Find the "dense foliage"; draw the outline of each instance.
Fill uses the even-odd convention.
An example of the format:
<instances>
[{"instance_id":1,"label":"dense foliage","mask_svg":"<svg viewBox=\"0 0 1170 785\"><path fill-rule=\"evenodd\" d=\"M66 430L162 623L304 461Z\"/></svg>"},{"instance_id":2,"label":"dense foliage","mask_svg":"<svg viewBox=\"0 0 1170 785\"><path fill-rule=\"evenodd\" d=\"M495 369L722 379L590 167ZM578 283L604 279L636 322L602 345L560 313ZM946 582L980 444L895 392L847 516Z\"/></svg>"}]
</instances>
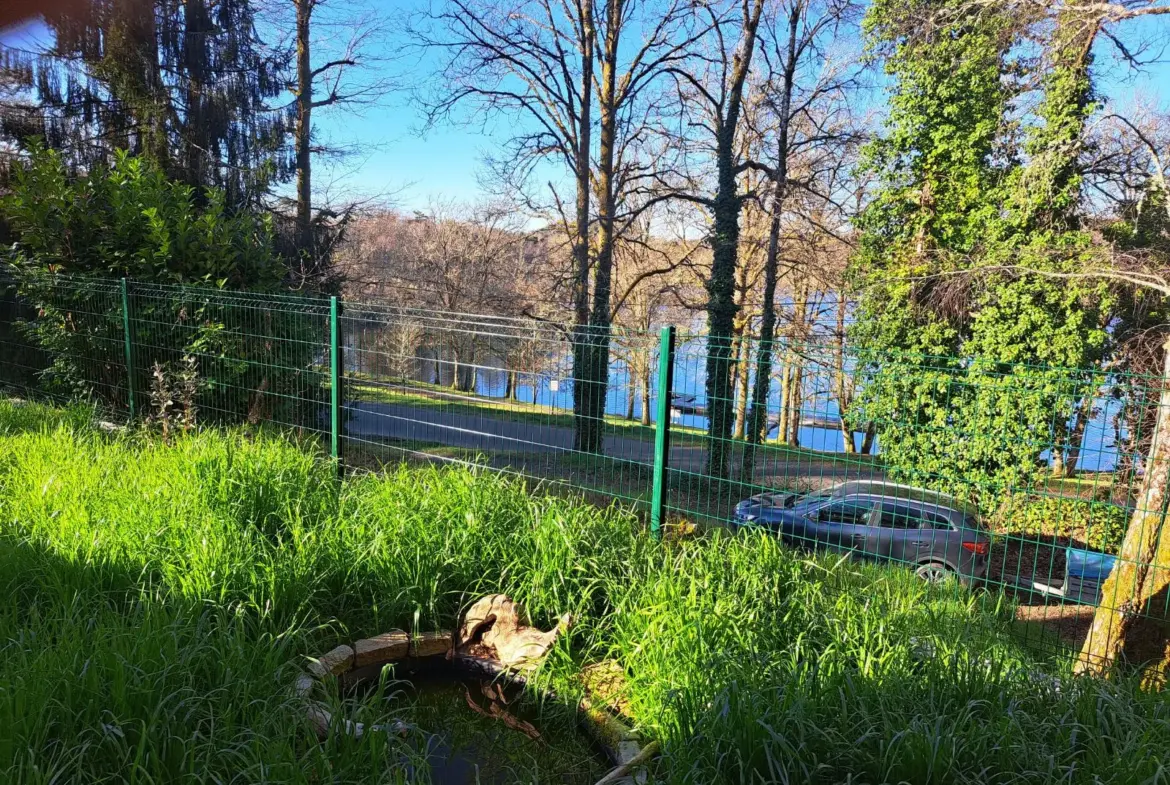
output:
<instances>
[{"instance_id":1,"label":"dense foliage","mask_svg":"<svg viewBox=\"0 0 1170 785\"><path fill-rule=\"evenodd\" d=\"M232 207L258 204L274 181L288 180L292 169L286 142L291 123L288 110L270 103L286 89L287 52L261 42L256 29L257 3L247 0L186 0L180 3L155 0L93 0L47 8L43 19L51 38L44 54L14 52L8 57L7 72L36 102L18 109L0 106L0 132L26 145L35 138L56 149L67 151L71 164L83 168L109 163L117 150L143 156L168 177L197 189L196 198L203 199L203 188L215 187Z\"/></svg>"},{"instance_id":2,"label":"dense foliage","mask_svg":"<svg viewBox=\"0 0 1170 785\"><path fill-rule=\"evenodd\" d=\"M275 409L315 417L315 409L303 405L319 393L305 380L326 326L311 307L292 306L255 313L281 285L284 267L273 251L270 221L251 212L227 210L222 192L209 188L199 200L193 188L169 179L149 160L118 152L111 167L99 165L75 177L58 151L36 148L25 165L16 168L11 190L0 202L16 241L8 253L9 270L24 301L34 307L32 318L23 319L23 331L48 357L43 379L50 391L93 398L120 409L128 403L122 294L110 278L128 277L131 337L137 372L133 382L140 402L145 402L156 362L164 373L184 356L197 357L204 411L209 417L273 416ZM255 292L252 301L218 300L213 293L226 286Z\"/></svg>"},{"instance_id":3,"label":"dense foliage","mask_svg":"<svg viewBox=\"0 0 1170 785\"><path fill-rule=\"evenodd\" d=\"M1004 498L1000 505L988 518L987 522L998 533L1018 536L1018 542L1051 542L1051 547L1043 546L1042 557L1045 561L1051 559L1047 552L1058 553L1067 544L1080 548L1088 548L1114 554L1119 550L1131 512L1128 508L1104 501L1070 499L1048 496L1036 496L1022 493Z\"/></svg>"},{"instance_id":4,"label":"dense foliage","mask_svg":"<svg viewBox=\"0 0 1170 785\"><path fill-rule=\"evenodd\" d=\"M59 151L37 147L24 165L15 168L10 192L0 202L0 206L17 241L18 265L54 273L86 274L91 273L169 283L201 283L239 288L270 289L280 283L282 270L272 251L272 231L269 221L255 213L227 210L223 193L215 189L199 190L171 179L151 160L119 152L110 166L100 164L79 174L71 170Z\"/></svg>"},{"instance_id":5,"label":"dense foliage","mask_svg":"<svg viewBox=\"0 0 1170 785\"><path fill-rule=\"evenodd\" d=\"M1086 98L1055 75L1045 83L1046 99L1036 126L1027 130L1026 164L1014 150L1013 78L1020 66L1010 59L1016 29L1007 9L991 12L958 2L910 4L951 11L948 24L924 34L905 26L903 2L874 3L866 20L870 46L884 55L892 85L887 133L869 145L866 165L879 176L880 187L858 221L862 240L852 265L861 300L853 340L872 358L854 418L876 422L884 457L896 472L923 482L994 491L1032 486L1042 455L1052 444L1057 466L1075 463L1080 437L1105 374L1096 371L1108 348L1111 295L1103 284L1065 282L1014 272L1018 268L1065 271L1083 266L1092 241L1068 216L1079 195L1075 146L1068 141L1083 126Z\"/></svg>"}]
</instances>

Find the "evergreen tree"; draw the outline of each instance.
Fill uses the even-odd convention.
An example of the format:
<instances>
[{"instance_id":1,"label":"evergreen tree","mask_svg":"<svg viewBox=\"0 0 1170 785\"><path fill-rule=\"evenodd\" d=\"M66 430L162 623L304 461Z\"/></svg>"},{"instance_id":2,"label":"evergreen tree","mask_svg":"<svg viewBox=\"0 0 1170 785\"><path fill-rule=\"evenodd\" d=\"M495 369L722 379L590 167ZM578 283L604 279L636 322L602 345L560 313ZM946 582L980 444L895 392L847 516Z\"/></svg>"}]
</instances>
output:
<instances>
[{"instance_id":1,"label":"evergreen tree","mask_svg":"<svg viewBox=\"0 0 1170 785\"><path fill-rule=\"evenodd\" d=\"M275 181L286 179L292 171L287 146L290 119L286 111L274 109L269 102L285 89L284 72L288 54L269 51L258 36L250 0L96 0L49 13L45 19L55 38L50 51L28 64L27 82L42 107L40 134L49 146L64 151L73 167L86 168L99 161L109 163L115 149L150 158L169 177L194 188L199 195L209 186L223 191L230 206L254 204Z\"/></svg>"}]
</instances>

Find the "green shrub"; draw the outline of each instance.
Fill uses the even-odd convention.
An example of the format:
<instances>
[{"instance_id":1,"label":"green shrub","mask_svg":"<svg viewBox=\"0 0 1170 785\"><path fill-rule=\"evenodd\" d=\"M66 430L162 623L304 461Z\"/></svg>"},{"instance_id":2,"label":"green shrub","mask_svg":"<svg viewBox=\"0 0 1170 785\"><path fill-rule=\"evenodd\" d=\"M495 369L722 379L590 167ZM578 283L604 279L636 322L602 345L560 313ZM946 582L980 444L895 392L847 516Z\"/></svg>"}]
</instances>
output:
<instances>
[{"instance_id":1,"label":"green shrub","mask_svg":"<svg viewBox=\"0 0 1170 785\"><path fill-rule=\"evenodd\" d=\"M1119 550L1129 519L1129 511L1121 506L1103 501L1027 495L1016 495L1005 501L991 517L990 521L996 532L1009 535L1046 536L1082 543L1093 549L1115 554Z\"/></svg>"},{"instance_id":2,"label":"green shrub","mask_svg":"<svg viewBox=\"0 0 1170 785\"><path fill-rule=\"evenodd\" d=\"M284 272L273 250L271 221L253 213L227 211L223 193L211 188L200 194L190 187L171 180L146 159L119 152L110 167L97 167L73 177L59 151L41 148L32 150L26 163L14 168L10 192L0 201L0 207L17 241L19 267L30 266L43 272L104 275L170 283L201 283L232 287L270 289L279 285Z\"/></svg>"},{"instance_id":3,"label":"green shrub","mask_svg":"<svg viewBox=\"0 0 1170 785\"><path fill-rule=\"evenodd\" d=\"M145 403L155 362L166 371L188 357L196 357L202 393L199 407L206 419L225 421L275 419L287 424L317 426L321 383L312 367L328 336L324 305L312 299L281 296L284 265L274 252L271 220L253 213L227 211L222 193L211 189L201 193L169 179L149 161L120 153L109 168L99 167L73 178L58 151L35 149L26 164L16 168L10 193L0 201L0 208L17 238L8 262L21 300L33 310L20 324L25 336L47 356L40 380L48 392L91 398L108 407L124 409L128 401L122 295L117 278L131 278L129 298L136 373L132 383L138 399ZM246 298L225 290L225 286L254 293Z\"/></svg>"}]
</instances>

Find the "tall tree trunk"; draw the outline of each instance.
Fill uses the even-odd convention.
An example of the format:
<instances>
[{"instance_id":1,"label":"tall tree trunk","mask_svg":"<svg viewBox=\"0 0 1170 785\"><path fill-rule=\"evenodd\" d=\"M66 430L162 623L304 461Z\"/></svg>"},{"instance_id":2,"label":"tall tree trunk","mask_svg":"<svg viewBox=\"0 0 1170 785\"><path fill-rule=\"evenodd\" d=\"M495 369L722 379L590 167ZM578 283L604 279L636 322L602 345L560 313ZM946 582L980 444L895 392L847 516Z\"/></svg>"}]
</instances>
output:
<instances>
[{"instance_id":1,"label":"tall tree trunk","mask_svg":"<svg viewBox=\"0 0 1170 785\"><path fill-rule=\"evenodd\" d=\"M756 447L766 438L767 422L767 405L771 384L773 365L772 356L776 322L775 297L777 285L780 235L780 212L782 208L782 200L778 192L773 198L768 247L764 273L764 285L759 342L756 352L756 366L746 433L747 444L745 448L741 473L744 481L749 481L753 474L756 457Z\"/></svg>"},{"instance_id":2,"label":"tall tree trunk","mask_svg":"<svg viewBox=\"0 0 1170 785\"><path fill-rule=\"evenodd\" d=\"M836 306L837 314L834 353L834 392L838 407L838 420L843 439L844 451L848 454L855 454L857 450L854 431L849 412L853 397L854 386L847 370L845 361L846 339L845 325L846 305L843 291L836 294Z\"/></svg>"},{"instance_id":3,"label":"tall tree trunk","mask_svg":"<svg viewBox=\"0 0 1170 785\"><path fill-rule=\"evenodd\" d=\"M730 376L734 327L738 309L734 296L739 224L740 199L736 191L736 181L731 149L728 145L725 152L720 154L719 192L715 201L712 271L707 283L708 299L708 324L706 396L708 413L708 446L706 472L711 477L724 478L728 476L727 443L731 435L732 416Z\"/></svg>"},{"instance_id":4,"label":"tall tree trunk","mask_svg":"<svg viewBox=\"0 0 1170 785\"><path fill-rule=\"evenodd\" d=\"M651 424L651 413L650 409L651 403L651 366L648 356L642 366L641 385L641 424L647 426Z\"/></svg>"},{"instance_id":5,"label":"tall tree trunk","mask_svg":"<svg viewBox=\"0 0 1170 785\"><path fill-rule=\"evenodd\" d=\"M797 1L790 10L787 55L783 73L782 90L778 112L779 124L777 139L777 155L773 172L773 192L767 254L765 260L763 297L761 307L761 326L747 436L748 445L745 449L741 476L748 482L753 475L756 456L755 447L766 437L767 409L772 373L772 355L776 321L775 299L780 255L781 219L783 212L788 161L791 103L796 65L796 47L802 3Z\"/></svg>"},{"instance_id":6,"label":"tall tree trunk","mask_svg":"<svg viewBox=\"0 0 1170 785\"><path fill-rule=\"evenodd\" d=\"M780 406L777 424L777 442L781 444L787 444L790 432L789 422L790 418L790 405L792 386L793 359L791 349L787 349L783 368L781 374Z\"/></svg>"},{"instance_id":7,"label":"tall tree trunk","mask_svg":"<svg viewBox=\"0 0 1170 785\"><path fill-rule=\"evenodd\" d=\"M1066 472L1065 453L1068 443L1068 432L1066 424L1058 423L1054 429L1051 451L1051 464L1050 475L1055 478L1064 478Z\"/></svg>"},{"instance_id":8,"label":"tall tree trunk","mask_svg":"<svg viewBox=\"0 0 1170 785\"><path fill-rule=\"evenodd\" d=\"M802 416L803 398L803 359L798 357L792 367L792 380L789 390L790 407L789 420L789 432L788 445L795 447L800 446L800 432Z\"/></svg>"},{"instance_id":9,"label":"tall tree trunk","mask_svg":"<svg viewBox=\"0 0 1170 785\"><path fill-rule=\"evenodd\" d=\"M314 276L316 271L311 212L311 117L313 105L313 77L311 63L311 17L314 5L313 0L296 0L296 45L297 79L295 139L296 181L296 245L305 272Z\"/></svg>"},{"instance_id":10,"label":"tall tree trunk","mask_svg":"<svg viewBox=\"0 0 1170 785\"><path fill-rule=\"evenodd\" d=\"M1164 347L1162 389L1159 399L1157 416L1136 509L1131 518L1114 568L1102 587L1102 601L1098 607L1074 669L1076 673L1106 674L1132 641L1140 637L1141 628L1148 627L1160 647L1160 657L1148 673L1159 687L1164 683L1170 663L1170 647L1166 646L1165 622L1145 616L1151 599L1166 592L1170 582L1170 533L1165 525L1170 481L1170 341ZM1160 600L1154 607L1166 607Z\"/></svg>"},{"instance_id":11,"label":"tall tree trunk","mask_svg":"<svg viewBox=\"0 0 1170 785\"><path fill-rule=\"evenodd\" d=\"M750 372L750 339L747 325L741 325L736 339L735 360L735 420L733 438L743 440L746 432L748 405L748 391Z\"/></svg>"},{"instance_id":12,"label":"tall tree trunk","mask_svg":"<svg viewBox=\"0 0 1170 785\"><path fill-rule=\"evenodd\" d=\"M589 274L590 270L589 230L590 212L590 169L594 48L593 3L587 2L581 5L583 38L580 55L582 64L580 114L575 165L576 187L576 215L574 303L573 358L574 448L584 452L599 452L601 444L601 423L593 419L590 414L594 409L594 354L591 349L590 304Z\"/></svg>"},{"instance_id":13,"label":"tall tree trunk","mask_svg":"<svg viewBox=\"0 0 1170 785\"><path fill-rule=\"evenodd\" d=\"M187 74L184 100L186 104L185 120L183 131L185 157L181 180L195 189L194 198L205 201L206 187L214 181L209 170L212 145L208 137L209 121L204 112L204 81L207 75L207 40L215 31L208 16L204 0L183 0L184 17L183 58Z\"/></svg>"},{"instance_id":14,"label":"tall tree trunk","mask_svg":"<svg viewBox=\"0 0 1170 785\"><path fill-rule=\"evenodd\" d=\"M636 381L632 373L627 380L627 389L626 412L625 419L633 422L635 415Z\"/></svg>"},{"instance_id":15,"label":"tall tree trunk","mask_svg":"<svg viewBox=\"0 0 1170 785\"><path fill-rule=\"evenodd\" d=\"M129 4L125 28L119 41L106 41L106 52L121 60L134 63L136 80L122 87L123 99L130 97L131 105L127 110L132 117L121 119L120 137L132 154L149 156L161 170L171 176L180 174L172 157L172 145L168 130L168 100L161 76L159 49L159 32L153 0L138 0ZM169 34L167 22L164 18L164 34ZM180 161L178 167L186 162Z\"/></svg>"},{"instance_id":16,"label":"tall tree trunk","mask_svg":"<svg viewBox=\"0 0 1170 785\"><path fill-rule=\"evenodd\" d=\"M595 263L588 349L590 378L583 408L585 417L595 426L590 443L581 449L598 453L603 451L602 426L607 401L609 370L609 352L611 337L611 321L610 317L614 244L616 189L614 163L616 150L618 115L616 78L618 49L622 24L622 4L616 0L607 0L605 34L601 55L601 71L598 86L597 105L599 117L599 142L597 180L598 221L597 226L597 254ZM593 4L584 2L583 8ZM592 9L588 13L592 19Z\"/></svg>"},{"instance_id":17,"label":"tall tree trunk","mask_svg":"<svg viewBox=\"0 0 1170 785\"><path fill-rule=\"evenodd\" d=\"M728 478L728 445L732 423L731 386L730 382L732 339L739 308L735 300L735 275L738 264L739 220L742 203L737 186L736 140L742 105L744 85L755 49L756 33L763 7L763 0L757 0L750 10L744 2L745 17L741 45L736 54L724 112L717 129L715 141L717 178L716 193L710 204L713 221L711 273L706 283L708 327L706 375L706 393L708 413L708 430L706 472L711 478Z\"/></svg>"},{"instance_id":18,"label":"tall tree trunk","mask_svg":"<svg viewBox=\"0 0 1170 785\"><path fill-rule=\"evenodd\" d=\"M843 447L846 454L852 455L857 453L857 447L852 427L847 424L846 420L843 417L839 419L839 427L843 437Z\"/></svg>"}]
</instances>

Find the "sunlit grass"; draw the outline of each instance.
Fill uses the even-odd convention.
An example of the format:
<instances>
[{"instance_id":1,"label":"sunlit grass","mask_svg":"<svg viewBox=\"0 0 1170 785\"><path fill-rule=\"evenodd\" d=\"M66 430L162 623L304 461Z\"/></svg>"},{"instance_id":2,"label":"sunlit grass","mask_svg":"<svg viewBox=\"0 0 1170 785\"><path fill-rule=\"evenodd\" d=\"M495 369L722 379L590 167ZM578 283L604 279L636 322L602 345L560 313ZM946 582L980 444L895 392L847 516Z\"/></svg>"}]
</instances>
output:
<instances>
[{"instance_id":1,"label":"sunlit grass","mask_svg":"<svg viewBox=\"0 0 1170 785\"><path fill-rule=\"evenodd\" d=\"M558 645L539 679L570 700L583 665L615 658L627 676L622 700L632 719L665 745L655 773L667 782L1157 782L1170 744L1170 706L1162 696L1142 693L1127 679L1111 683L1067 680L1068 661L1036 654L1016 638L1011 610L1000 597L920 584L908 571L799 556L766 535L705 537L657 544L628 512L529 492L522 482L471 469L407 468L335 482L331 466L282 436L207 431L162 444L145 433L104 434L89 427L87 412L0 403L0 621L0 782L393 782L405 777L408 748L383 736L316 742L288 693L297 662L339 641L395 627L450 628L462 606L484 593L503 591L526 604L539 625L571 610L579 621ZM376 719L394 704L354 706L362 719Z\"/></svg>"}]
</instances>

